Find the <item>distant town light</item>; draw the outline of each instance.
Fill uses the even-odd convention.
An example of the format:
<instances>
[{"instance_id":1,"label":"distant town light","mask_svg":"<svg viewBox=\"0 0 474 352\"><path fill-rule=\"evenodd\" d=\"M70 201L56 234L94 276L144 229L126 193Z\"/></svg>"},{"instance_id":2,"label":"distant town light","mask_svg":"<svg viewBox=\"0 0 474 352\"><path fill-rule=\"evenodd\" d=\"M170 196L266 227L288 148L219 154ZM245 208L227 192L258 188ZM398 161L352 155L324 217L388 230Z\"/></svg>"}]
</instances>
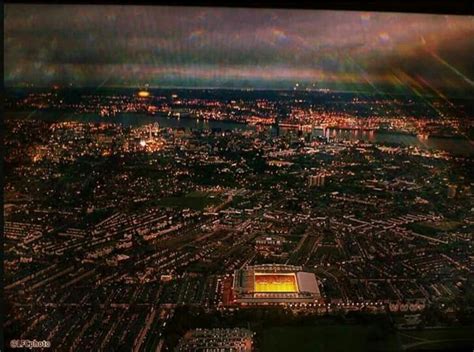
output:
<instances>
[{"instance_id":1,"label":"distant town light","mask_svg":"<svg viewBox=\"0 0 474 352\"><path fill-rule=\"evenodd\" d=\"M147 91L139 91L138 94L139 97L149 97L150 95L151 94Z\"/></svg>"}]
</instances>

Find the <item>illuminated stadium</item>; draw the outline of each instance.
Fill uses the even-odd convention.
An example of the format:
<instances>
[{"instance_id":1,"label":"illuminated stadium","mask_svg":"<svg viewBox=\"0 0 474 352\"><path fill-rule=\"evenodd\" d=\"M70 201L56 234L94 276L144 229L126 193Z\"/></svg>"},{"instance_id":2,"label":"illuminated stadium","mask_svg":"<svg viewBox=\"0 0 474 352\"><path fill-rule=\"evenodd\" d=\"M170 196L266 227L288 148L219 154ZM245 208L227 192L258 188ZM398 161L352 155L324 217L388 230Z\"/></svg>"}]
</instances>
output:
<instances>
[{"instance_id":1,"label":"illuminated stadium","mask_svg":"<svg viewBox=\"0 0 474 352\"><path fill-rule=\"evenodd\" d=\"M274 304L297 303L311 303L320 298L320 294L316 278L316 276L312 273L302 271L302 267L297 266L274 264L267 264L243 268L235 271L233 281L233 302L240 304Z\"/></svg>"}]
</instances>

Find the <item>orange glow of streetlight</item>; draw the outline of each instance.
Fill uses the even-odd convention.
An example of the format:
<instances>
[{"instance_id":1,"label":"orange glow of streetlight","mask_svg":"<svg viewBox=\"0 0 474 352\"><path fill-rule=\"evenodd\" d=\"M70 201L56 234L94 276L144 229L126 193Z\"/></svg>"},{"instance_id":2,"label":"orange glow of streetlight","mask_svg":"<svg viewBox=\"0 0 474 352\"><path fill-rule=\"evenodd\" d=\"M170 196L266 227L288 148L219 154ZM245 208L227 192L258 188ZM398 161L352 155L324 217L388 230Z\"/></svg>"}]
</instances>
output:
<instances>
[{"instance_id":1,"label":"orange glow of streetlight","mask_svg":"<svg viewBox=\"0 0 474 352\"><path fill-rule=\"evenodd\" d=\"M139 91L138 94L138 96L143 98L151 96L149 95L151 94L147 91Z\"/></svg>"}]
</instances>

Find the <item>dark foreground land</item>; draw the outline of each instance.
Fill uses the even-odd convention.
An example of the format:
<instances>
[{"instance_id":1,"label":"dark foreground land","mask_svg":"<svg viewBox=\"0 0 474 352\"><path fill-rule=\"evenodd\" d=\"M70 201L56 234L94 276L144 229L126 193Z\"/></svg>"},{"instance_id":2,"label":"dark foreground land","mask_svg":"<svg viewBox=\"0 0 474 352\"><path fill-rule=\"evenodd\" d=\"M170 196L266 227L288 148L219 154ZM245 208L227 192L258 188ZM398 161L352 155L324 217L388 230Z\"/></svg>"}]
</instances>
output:
<instances>
[{"instance_id":1,"label":"dark foreground land","mask_svg":"<svg viewBox=\"0 0 474 352\"><path fill-rule=\"evenodd\" d=\"M132 345L138 351L172 350L189 329L242 327L255 332L255 347L260 351L330 351L463 350L472 343L474 301L472 239L474 231L473 162L470 141L445 136L469 133L467 118L451 124L449 120L429 118L420 111L402 110L416 115L409 119L376 116L362 120L351 115L351 109L384 110L394 102L386 100L355 101L347 95L326 105L310 100L309 94L268 97L249 94L240 100L222 93L223 98L209 97L202 100L162 91L154 100L144 101L122 94L78 98L82 110L71 112L78 101L68 102L55 93L26 95L18 101L21 109L50 105L47 119L37 109L26 116L8 113L5 122L5 286L7 339L48 339L55 351L114 351ZM229 280L236 269L261 264L297 265L315 274L321 296L309 306L288 306L281 310L242 309L225 299L231 291ZM273 116L284 116L313 125L311 130L264 125L253 126L255 113L265 122ZM394 138L367 130L374 123L405 129ZM398 330L408 315L420 315L414 330ZM267 237L281 238L281 245L260 246ZM180 118L184 105L200 119ZM328 127L348 125L358 129L341 133ZM452 153L442 147L448 143L464 153ZM349 315L354 311L371 314L363 319ZM186 309L201 309L197 318ZM444 133L442 146L436 136Z\"/></svg>"}]
</instances>

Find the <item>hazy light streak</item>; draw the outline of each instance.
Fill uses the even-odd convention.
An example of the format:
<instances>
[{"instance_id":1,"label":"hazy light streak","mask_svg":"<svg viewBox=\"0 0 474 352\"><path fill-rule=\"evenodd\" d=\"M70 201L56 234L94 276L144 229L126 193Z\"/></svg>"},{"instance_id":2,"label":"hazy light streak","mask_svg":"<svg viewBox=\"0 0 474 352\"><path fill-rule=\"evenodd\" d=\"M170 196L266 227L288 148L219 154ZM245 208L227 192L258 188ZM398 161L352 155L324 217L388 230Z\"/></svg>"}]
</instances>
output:
<instances>
[{"instance_id":1,"label":"hazy light streak","mask_svg":"<svg viewBox=\"0 0 474 352\"><path fill-rule=\"evenodd\" d=\"M438 55L435 53L431 51L428 51L431 55L441 63L448 68L453 72L472 86L474 86L474 82L467 77L458 70L443 59Z\"/></svg>"}]
</instances>

